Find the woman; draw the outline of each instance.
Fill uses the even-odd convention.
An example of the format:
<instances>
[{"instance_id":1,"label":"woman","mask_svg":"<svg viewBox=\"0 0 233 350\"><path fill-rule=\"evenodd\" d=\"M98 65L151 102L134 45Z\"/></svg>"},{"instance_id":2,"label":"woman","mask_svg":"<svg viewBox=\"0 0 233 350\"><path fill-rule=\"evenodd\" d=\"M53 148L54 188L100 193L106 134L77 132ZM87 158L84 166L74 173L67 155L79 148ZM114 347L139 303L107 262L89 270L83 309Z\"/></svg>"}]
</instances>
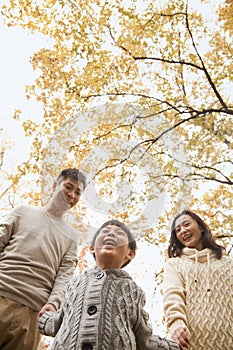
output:
<instances>
[{"instance_id":1,"label":"woman","mask_svg":"<svg viewBox=\"0 0 233 350\"><path fill-rule=\"evenodd\" d=\"M163 286L164 292L164 311L170 337L179 343L181 349L198 350L228 350L233 349L233 259L224 254L224 248L216 243L209 228L199 216L190 210L184 210L174 218L171 229L170 243L168 249L169 259L165 266Z\"/></svg>"}]
</instances>

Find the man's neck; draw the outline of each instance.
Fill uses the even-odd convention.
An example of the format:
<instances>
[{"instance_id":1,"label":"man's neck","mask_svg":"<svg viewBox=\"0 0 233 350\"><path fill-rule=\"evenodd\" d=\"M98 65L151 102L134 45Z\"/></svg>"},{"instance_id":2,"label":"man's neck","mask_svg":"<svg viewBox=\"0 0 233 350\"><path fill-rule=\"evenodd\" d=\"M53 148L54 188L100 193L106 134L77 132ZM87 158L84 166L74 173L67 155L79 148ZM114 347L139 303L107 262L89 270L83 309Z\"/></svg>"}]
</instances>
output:
<instances>
[{"instance_id":1,"label":"man's neck","mask_svg":"<svg viewBox=\"0 0 233 350\"><path fill-rule=\"evenodd\" d=\"M64 211L59 211L57 207L53 206L49 203L44 207L44 208L47 213L52 216L57 218L62 219L64 214Z\"/></svg>"}]
</instances>

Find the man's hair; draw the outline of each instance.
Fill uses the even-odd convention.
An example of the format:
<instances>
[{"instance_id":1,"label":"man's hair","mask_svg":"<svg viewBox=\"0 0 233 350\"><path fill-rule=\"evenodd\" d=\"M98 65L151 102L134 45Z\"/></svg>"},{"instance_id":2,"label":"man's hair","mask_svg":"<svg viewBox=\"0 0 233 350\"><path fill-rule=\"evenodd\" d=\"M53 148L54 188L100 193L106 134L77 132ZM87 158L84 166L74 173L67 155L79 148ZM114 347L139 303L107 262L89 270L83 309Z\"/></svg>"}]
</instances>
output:
<instances>
[{"instance_id":1,"label":"man's hair","mask_svg":"<svg viewBox=\"0 0 233 350\"><path fill-rule=\"evenodd\" d=\"M106 222L96 231L90 245L94 247L96 239L101 230L105 227L111 225L119 227L127 234L128 240L128 245L130 249L134 251L137 249L137 245L134 237L129 228L123 223L117 220L110 220ZM129 260L120 268L122 268L129 264L130 260ZM95 259L95 255L93 253L93 255Z\"/></svg>"},{"instance_id":2,"label":"man's hair","mask_svg":"<svg viewBox=\"0 0 233 350\"><path fill-rule=\"evenodd\" d=\"M214 237L213 237L210 229L203 219L194 212L188 209L186 209L174 217L171 227L171 233L170 240L168 248L168 255L170 258L173 257L180 257L182 253L182 248L183 250L184 246L177 238L176 231L176 222L178 218L184 215L187 215L193 218L197 223L202 233L202 240L204 248L208 248L212 250L214 253L217 259L221 259L223 251L224 251L224 247L216 243Z\"/></svg>"},{"instance_id":3,"label":"man's hair","mask_svg":"<svg viewBox=\"0 0 233 350\"><path fill-rule=\"evenodd\" d=\"M78 169L74 168L66 168L68 169L63 169L60 173L57 179L57 182L60 183L61 183L62 180L69 178L76 180L83 184L83 189L85 189L86 185L86 178L84 174Z\"/></svg>"}]
</instances>

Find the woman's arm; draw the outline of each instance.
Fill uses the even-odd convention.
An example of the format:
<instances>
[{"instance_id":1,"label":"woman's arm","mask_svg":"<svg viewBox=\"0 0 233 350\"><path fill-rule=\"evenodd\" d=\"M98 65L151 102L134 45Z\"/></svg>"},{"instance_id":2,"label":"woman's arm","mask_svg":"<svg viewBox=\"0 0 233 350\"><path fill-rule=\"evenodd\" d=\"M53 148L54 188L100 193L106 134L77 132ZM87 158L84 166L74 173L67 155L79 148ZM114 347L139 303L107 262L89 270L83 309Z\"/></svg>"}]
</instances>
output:
<instances>
[{"instance_id":1,"label":"woman's arm","mask_svg":"<svg viewBox=\"0 0 233 350\"><path fill-rule=\"evenodd\" d=\"M183 347L188 347L189 343L189 331L187 326L186 303L186 292L182 274L177 271L174 266L174 259L169 259L166 264L164 269L163 286L163 297L164 309L165 317L169 331L170 337L179 343Z\"/></svg>"}]
</instances>

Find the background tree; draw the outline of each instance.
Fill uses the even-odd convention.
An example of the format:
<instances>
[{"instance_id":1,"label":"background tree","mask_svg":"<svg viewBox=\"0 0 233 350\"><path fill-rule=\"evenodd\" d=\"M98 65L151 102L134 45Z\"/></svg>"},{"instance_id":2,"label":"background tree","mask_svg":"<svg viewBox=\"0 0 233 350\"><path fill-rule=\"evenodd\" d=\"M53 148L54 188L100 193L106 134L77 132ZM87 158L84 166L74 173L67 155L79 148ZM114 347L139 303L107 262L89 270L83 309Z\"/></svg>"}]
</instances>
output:
<instances>
[{"instance_id":1,"label":"background tree","mask_svg":"<svg viewBox=\"0 0 233 350\"><path fill-rule=\"evenodd\" d=\"M8 26L20 26L33 33L38 32L48 38L50 44L35 53L31 59L31 64L39 74L34 84L26 88L28 98L36 98L44 106L44 117L42 123L37 123L31 118L22 124L26 136L34 136L29 160L18 166L16 172L4 173L0 196L5 211L16 204L19 198L36 205L43 203L49 196L50 181L63 166L77 166L89 174L89 184L84 200L70 217L70 221L82 232L83 246L80 255L84 263L85 245L94 226L111 216L125 220L137 234L139 239L153 243L163 256L167 242L167 234L172 217L183 207L190 207L198 212L210 225L215 235L224 243L231 255L233 223L232 216L233 128L232 73L232 41L231 36L233 28L232 4L231 0L202 1L192 0L146 1L58 0L9 0L8 5L2 7L2 13ZM155 278L158 284L161 278L160 268L155 271ZM20 121L20 111L16 110L14 117Z\"/></svg>"},{"instance_id":2,"label":"background tree","mask_svg":"<svg viewBox=\"0 0 233 350\"><path fill-rule=\"evenodd\" d=\"M25 133L35 135L31 156L26 164L20 166L21 175L31 172L36 174L41 172L41 163L46 172L53 173L63 164L70 164L74 161L92 175L95 180L99 195L105 194L105 198L111 201L117 193L120 197L116 204L108 210L130 222L138 223L137 216L146 224L142 227L143 235L153 243L163 241L167 223L180 207L191 206L202 214L225 243L229 245L232 237L232 148L232 96L230 92L232 85L232 48L231 44L232 18L229 14L232 10L231 1L185 1L181 0L163 1L101 1L44 0L40 1L9 1L9 6L4 6L2 12L8 25L19 25L33 32L37 31L52 39L53 45L49 48L43 48L32 57L31 63L40 73L34 85L26 87L28 98L35 97L44 105L44 122L38 125L29 119L24 125ZM161 209L154 216L153 225L148 225L148 215L153 216L152 211L143 209L148 202L156 204L157 200ZM58 157L54 139L65 152L55 167L54 165ZM78 122L88 124L89 128L82 130ZM12 184L20 177L17 173L12 179ZM104 149L104 156L94 150ZM88 113L92 107L100 104L101 106ZM120 113L116 111L121 102ZM108 102L103 112L102 106ZM143 177L143 185L138 185Z\"/></svg>"}]
</instances>

